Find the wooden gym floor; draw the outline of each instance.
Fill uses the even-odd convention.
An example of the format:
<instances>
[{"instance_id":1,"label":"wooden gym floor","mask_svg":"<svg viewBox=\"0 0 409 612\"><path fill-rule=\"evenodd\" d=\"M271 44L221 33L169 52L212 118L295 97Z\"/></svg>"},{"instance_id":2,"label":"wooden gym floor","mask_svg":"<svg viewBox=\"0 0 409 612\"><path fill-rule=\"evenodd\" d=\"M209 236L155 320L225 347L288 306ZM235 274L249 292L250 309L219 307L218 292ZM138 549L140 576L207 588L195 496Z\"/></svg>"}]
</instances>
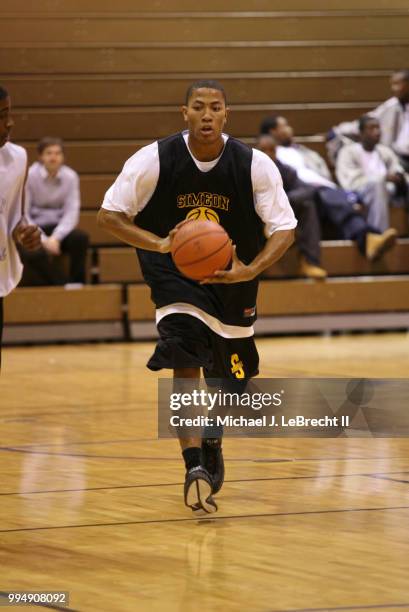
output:
<instances>
[{"instance_id":1,"label":"wooden gym floor","mask_svg":"<svg viewBox=\"0 0 409 612\"><path fill-rule=\"evenodd\" d=\"M70 591L70 609L83 611L192 612L231 612L409 610L409 441L405 439L273 439L226 440L227 480L219 498L219 512L209 520L194 520L182 503L183 468L175 440L156 440L156 376L143 367L152 349L151 343L5 348L1 384L0 514L1 520L1 593L13 590ZM409 369L409 337L405 333L317 338L259 339L263 376L330 376L407 377Z\"/></svg>"}]
</instances>

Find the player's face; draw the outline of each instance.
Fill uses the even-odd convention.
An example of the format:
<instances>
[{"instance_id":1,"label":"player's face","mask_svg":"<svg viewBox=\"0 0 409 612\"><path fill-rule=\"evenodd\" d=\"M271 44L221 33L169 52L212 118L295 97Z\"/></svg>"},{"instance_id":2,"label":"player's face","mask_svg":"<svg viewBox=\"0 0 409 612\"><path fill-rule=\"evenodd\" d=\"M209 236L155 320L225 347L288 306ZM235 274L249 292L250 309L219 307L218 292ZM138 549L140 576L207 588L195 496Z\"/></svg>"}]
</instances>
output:
<instances>
[{"instance_id":1,"label":"player's face","mask_svg":"<svg viewBox=\"0 0 409 612\"><path fill-rule=\"evenodd\" d=\"M58 171L64 162L64 155L61 146L57 145L50 145L44 150L40 156L40 160L48 171L54 173Z\"/></svg>"},{"instance_id":2,"label":"player's face","mask_svg":"<svg viewBox=\"0 0 409 612\"><path fill-rule=\"evenodd\" d=\"M9 137L11 130L14 125L14 122L11 116L11 105L10 98L8 97L0 101L0 148L4 146L9 139Z\"/></svg>"},{"instance_id":3,"label":"player's face","mask_svg":"<svg viewBox=\"0 0 409 612\"><path fill-rule=\"evenodd\" d=\"M202 144L212 144L218 141L221 137L222 132L227 120L227 114L228 112L222 92L214 89L204 88L200 88L193 91L187 105L182 108L185 122L187 123L190 136Z\"/></svg>"},{"instance_id":4,"label":"player's face","mask_svg":"<svg viewBox=\"0 0 409 612\"><path fill-rule=\"evenodd\" d=\"M398 98L401 101L405 103L409 101L409 81L405 79L403 74L397 73L391 76L391 88L392 94Z\"/></svg>"},{"instance_id":5,"label":"player's face","mask_svg":"<svg viewBox=\"0 0 409 612\"><path fill-rule=\"evenodd\" d=\"M370 144L375 145L380 142L381 132L380 125L378 121L374 119L366 124L364 129L362 133L362 140Z\"/></svg>"}]
</instances>

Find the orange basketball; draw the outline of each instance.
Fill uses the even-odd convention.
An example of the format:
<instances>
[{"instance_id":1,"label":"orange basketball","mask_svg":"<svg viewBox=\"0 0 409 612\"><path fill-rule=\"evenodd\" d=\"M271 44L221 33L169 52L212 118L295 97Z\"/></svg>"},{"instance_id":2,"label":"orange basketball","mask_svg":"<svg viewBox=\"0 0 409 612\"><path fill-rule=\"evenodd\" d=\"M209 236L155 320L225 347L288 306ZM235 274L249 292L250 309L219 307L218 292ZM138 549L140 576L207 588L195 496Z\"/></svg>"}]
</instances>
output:
<instances>
[{"instance_id":1,"label":"orange basketball","mask_svg":"<svg viewBox=\"0 0 409 612\"><path fill-rule=\"evenodd\" d=\"M172 243L172 257L176 266L182 274L194 280L200 280L213 275L216 270L224 270L228 265L231 260L232 254L232 247L230 239L223 227L212 221L197 221L193 220L186 223L178 230Z\"/></svg>"}]
</instances>

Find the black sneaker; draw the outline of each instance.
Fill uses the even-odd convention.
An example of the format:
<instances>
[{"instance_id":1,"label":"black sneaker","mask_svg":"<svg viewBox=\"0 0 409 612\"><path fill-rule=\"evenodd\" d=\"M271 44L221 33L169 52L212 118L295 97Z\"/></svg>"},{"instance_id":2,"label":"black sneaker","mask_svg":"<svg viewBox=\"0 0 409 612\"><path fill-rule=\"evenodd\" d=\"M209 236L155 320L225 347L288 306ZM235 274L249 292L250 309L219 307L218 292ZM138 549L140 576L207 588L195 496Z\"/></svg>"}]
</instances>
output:
<instances>
[{"instance_id":1,"label":"black sneaker","mask_svg":"<svg viewBox=\"0 0 409 612\"><path fill-rule=\"evenodd\" d=\"M224 467L224 462L222 450L222 438L210 438L208 439L203 439L201 447L202 451L202 460L204 466L212 478L212 493L215 494L219 492L224 482L224 476L225 472Z\"/></svg>"},{"instance_id":2,"label":"black sneaker","mask_svg":"<svg viewBox=\"0 0 409 612\"><path fill-rule=\"evenodd\" d=\"M191 508L195 514L205 514L217 512L217 506L212 497L212 482L211 477L207 470L202 466L198 466L193 468L192 468L186 472L184 488L184 495L185 505Z\"/></svg>"}]
</instances>

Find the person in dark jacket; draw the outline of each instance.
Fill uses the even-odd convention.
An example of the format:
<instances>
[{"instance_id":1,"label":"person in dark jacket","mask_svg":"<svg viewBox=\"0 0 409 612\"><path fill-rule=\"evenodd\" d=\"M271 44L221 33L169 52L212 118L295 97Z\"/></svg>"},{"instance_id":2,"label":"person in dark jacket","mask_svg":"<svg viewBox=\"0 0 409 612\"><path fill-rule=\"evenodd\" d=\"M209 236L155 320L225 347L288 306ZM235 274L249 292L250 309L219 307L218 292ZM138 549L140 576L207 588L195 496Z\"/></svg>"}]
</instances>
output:
<instances>
[{"instance_id":1,"label":"person in dark jacket","mask_svg":"<svg viewBox=\"0 0 409 612\"><path fill-rule=\"evenodd\" d=\"M298 221L296 236L297 243L300 253L299 273L309 278L324 279L327 275L327 271L320 266L320 250L321 228L316 199L316 188L303 182L299 179L296 171L290 166L279 161L276 156L276 143L271 135L259 135L257 142L258 148L270 157L277 167L282 177L284 189Z\"/></svg>"}]
</instances>

